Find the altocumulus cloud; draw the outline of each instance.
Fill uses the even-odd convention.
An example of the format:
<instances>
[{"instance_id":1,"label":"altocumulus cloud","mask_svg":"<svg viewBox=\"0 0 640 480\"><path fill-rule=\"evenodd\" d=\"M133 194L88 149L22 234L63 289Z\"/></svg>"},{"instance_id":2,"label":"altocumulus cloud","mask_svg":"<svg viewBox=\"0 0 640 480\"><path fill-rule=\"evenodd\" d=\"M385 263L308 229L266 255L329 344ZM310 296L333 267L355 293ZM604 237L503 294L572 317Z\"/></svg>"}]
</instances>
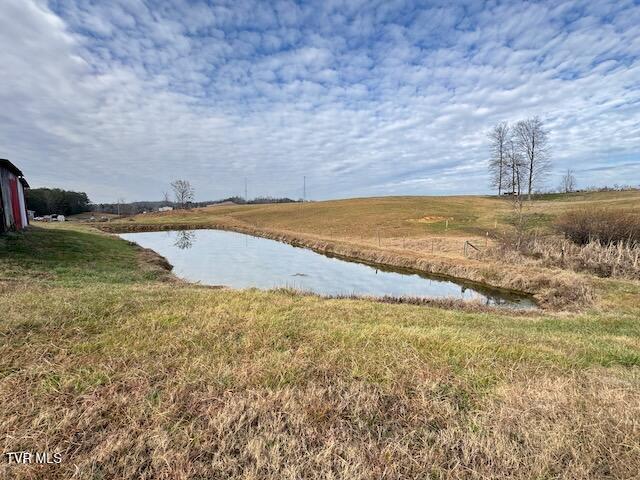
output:
<instances>
[{"instance_id":1,"label":"altocumulus cloud","mask_svg":"<svg viewBox=\"0 0 640 480\"><path fill-rule=\"evenodd\" d=\"M486 192L486 131L497 121L540 115L551 130L556 178L567 166L576 169L580 184L638 183L640 174L640 7L632 1L469 2L337 1L306 2L233 0L216 2L123 0L106 2L71 0L2 0L0 6L0 156L14 159L26 172L32 184L86 190L95 201L158 199L172 178L192 179L201 200L241 193L247 176L251 195L301 196L302 176L306 174L312 199L361 195L475 193Z\"/></svg>"}]
</instances>

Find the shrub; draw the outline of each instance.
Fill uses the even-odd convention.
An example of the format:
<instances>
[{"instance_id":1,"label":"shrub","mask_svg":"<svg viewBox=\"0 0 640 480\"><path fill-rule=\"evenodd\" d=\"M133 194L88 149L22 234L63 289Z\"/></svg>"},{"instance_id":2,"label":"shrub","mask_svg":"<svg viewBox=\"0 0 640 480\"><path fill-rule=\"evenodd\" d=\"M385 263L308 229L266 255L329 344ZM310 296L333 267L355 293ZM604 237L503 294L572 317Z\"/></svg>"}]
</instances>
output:
<instances>
[{"instance_id":1,"label":"shrub","mask_svg":"<svg viewBox=\"0 0 640 480\"><path fill-rule=\"evenodd\" d=\"M566 212L558 217L555 223L555 228L567 238L580 245L585 245L596 240L605 245L619 244L634 245L640 245L640 213L619 209L595 209L589 210L585 209Z\"/></svg>"}]
</instances>

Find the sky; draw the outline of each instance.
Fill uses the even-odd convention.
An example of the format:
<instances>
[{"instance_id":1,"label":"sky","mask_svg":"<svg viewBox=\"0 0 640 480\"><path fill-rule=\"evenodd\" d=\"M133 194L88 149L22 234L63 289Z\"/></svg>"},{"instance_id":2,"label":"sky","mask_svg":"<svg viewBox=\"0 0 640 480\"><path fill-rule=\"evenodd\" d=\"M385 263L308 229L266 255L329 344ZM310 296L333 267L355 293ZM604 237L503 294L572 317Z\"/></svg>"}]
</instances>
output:
<instances>
[{"instance_id":1,"label":"sky","mask_svg":"<svg viewBox=\"0 0 640 480\"><path fill-rule=\"evenodd\" d=\"M489 193L487 133L494 124L539 115L549 132L553 169L544 188L556 187L565 169L574 169L579 188L593 185L640 184L640 2L627 0L512 2L331 1L294 2L290 1L0 0L0 158L8 158L21 168L32 187L46 186L85 191L94 202L160 200L174 178L190 180L200 201L244 194L245 177L249 196L302 197L305 175L308 200L385 195L430 195Z\"/></svg>"}]
</instances>

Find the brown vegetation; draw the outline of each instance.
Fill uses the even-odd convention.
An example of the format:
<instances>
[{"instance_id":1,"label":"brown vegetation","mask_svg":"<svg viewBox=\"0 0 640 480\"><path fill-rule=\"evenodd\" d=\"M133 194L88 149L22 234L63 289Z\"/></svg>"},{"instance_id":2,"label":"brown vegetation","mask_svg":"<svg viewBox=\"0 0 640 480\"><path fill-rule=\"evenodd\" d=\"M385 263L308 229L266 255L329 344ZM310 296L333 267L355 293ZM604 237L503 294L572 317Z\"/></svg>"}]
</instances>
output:
<instances>
[{"instance_id":1,"label":"brown vegetation","mask_svg":"<svg viewBox=\"0 0 640 480\"><path fill-rule=\"evenodd\" d=\"M578 245L571 241L554 236L545 236L541 237L530 235L521 237L517 248L513 239L508 236L503 237L500 242L490 248L474 253L475 258L495 259L505 263L515 263L524 265L567 269L577 272L586 272L604 278L617 278L640 279L640 246L623 242L615 244L605 244L598 240L594 240L584 245Z\"/></svg>"},{"instance_id":2,"label":"brown vegetation","mask_svg":"<svg viewBox=\"0 0 640 480\"><path fill-rule=\"evenodd\" d=\"M559 216L555 222L556 229L567 238L580 245L585 245L594 241L607 245L612 244L625 244L630 247L640 244L640 212L622 209L591 209L569 210Z\"/></svg>"}]
</instances>

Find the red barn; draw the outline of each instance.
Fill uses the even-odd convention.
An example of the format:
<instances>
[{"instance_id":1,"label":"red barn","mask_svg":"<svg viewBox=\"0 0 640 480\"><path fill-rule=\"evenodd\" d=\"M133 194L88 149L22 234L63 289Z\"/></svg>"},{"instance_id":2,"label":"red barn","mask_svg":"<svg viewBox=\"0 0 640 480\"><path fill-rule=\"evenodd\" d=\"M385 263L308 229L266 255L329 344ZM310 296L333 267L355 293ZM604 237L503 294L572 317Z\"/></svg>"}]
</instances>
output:
<instances>
[{"instance_id":1,"label":"red barn","mask_svg":"<svg viewBox=\"0 0 640 480\"><path fill-rule=\"evenodd\" d=\"M0 159L0 233L15 230L23 230L28 224L28 217L26 207L25 190L29 187L20 170L8 160L4 159Z\"/></svg>"}]
</instances>

